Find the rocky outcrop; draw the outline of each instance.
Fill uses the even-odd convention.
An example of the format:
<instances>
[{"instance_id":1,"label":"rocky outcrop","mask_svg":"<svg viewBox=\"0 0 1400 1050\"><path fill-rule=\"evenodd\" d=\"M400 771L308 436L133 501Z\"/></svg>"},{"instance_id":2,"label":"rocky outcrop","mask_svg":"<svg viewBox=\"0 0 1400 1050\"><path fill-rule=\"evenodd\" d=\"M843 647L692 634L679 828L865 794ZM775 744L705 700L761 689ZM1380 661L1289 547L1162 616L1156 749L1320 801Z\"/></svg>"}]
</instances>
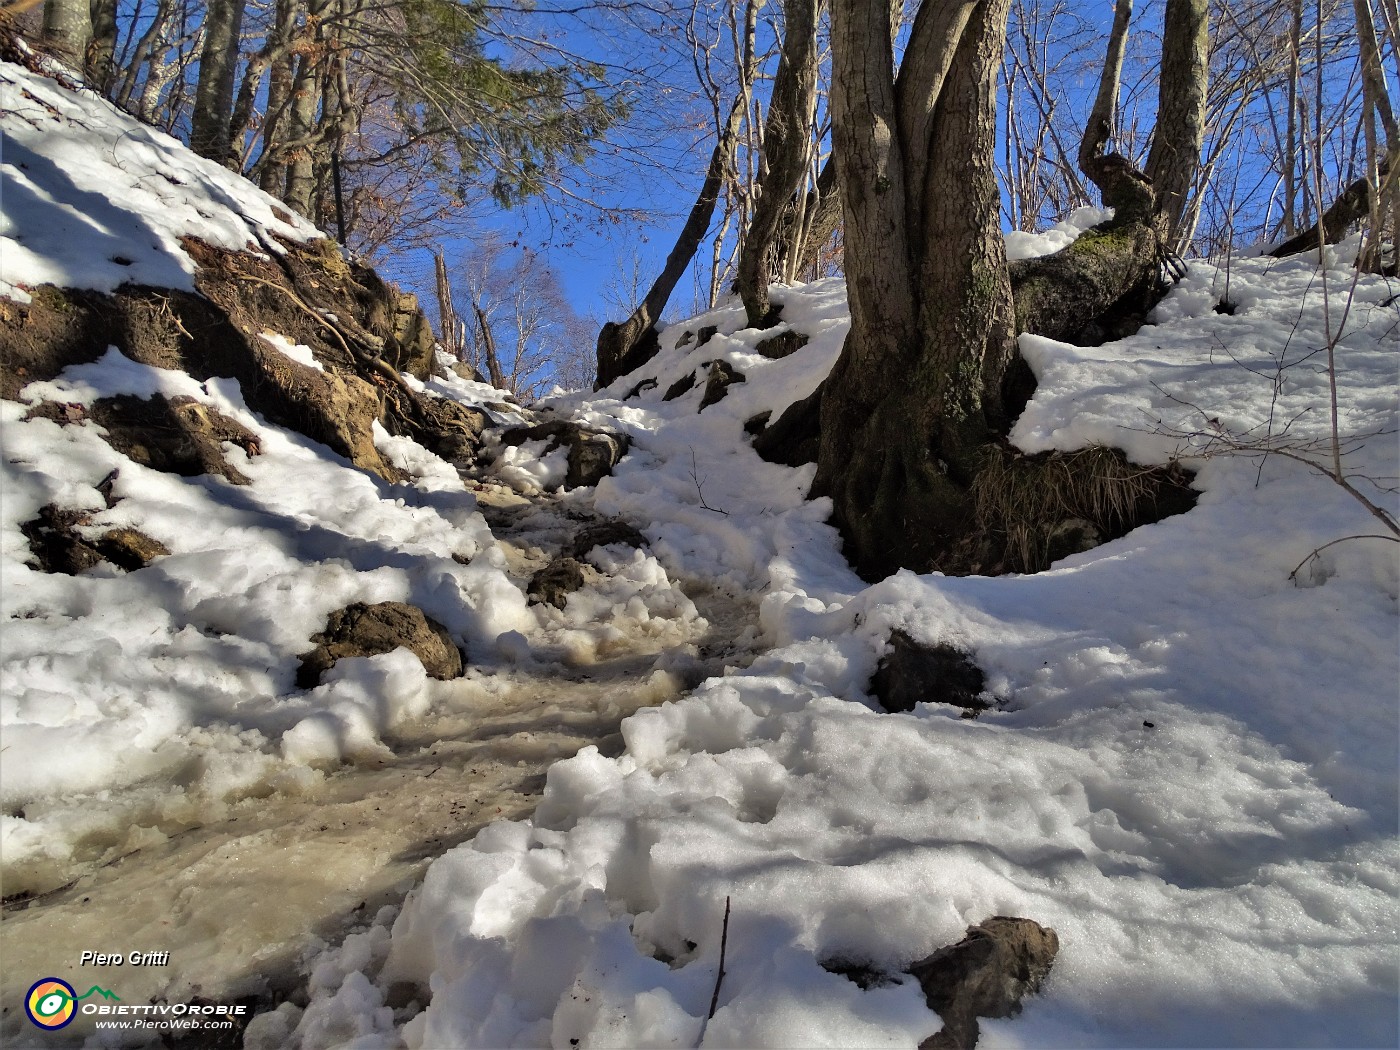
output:
<instances>
[{"instance_id":1,"label":"rocky outcrop","mask_svg":"<svg viewBox=\"0 0 1400 1050\"><path fill-rule=\"evenodd\" d=\"M592 523L579 530L558 556L532 575L527 587L527 592L531 603L545 603L561 609L565 608L569 594L582 588L585 583L583 559L597 546L625 545L640 549L646 546L645 537L634 527L620 520L606 520Z\"/></svg>"},{"instance_id":2,"label":"rocky outcrop","mask_svg":"<svg viewBox=\"0 0 1400 1050\"><path fill-rule=\"evenodd\" d=\"M415 300L382 281L367 267L347 261L332 242L264 244L257 253L229 251L186 237L183 248L196 263L195 292L126 284L111 294L45 286L33 290L29 304L0 299L0 352L8 366L0 375L0 396L13 399L28 382L53 378L70 365L94 361L115 345L127 358L155 367L184 371L200 381L222 376L237 380L248 406L272 423L307 435L363 468L392 481L401 477L373 446L372 425L378 419L390 433L406 435L451 458L470 458L489 419L483 413L413 391L404 375L426 378L432 363L433 335ZM319 368L291 357L263 335L267 333L310 348Z\"/></svg>"},{"instance_id":3,"label":"rocky outcrop","mask_svg":"<svg viewBox=\"0 0 1400 1050\"><path fill-rule=\"evenodd\" d=\"M753 443L754 451L765 461L794 467L816 462L820 438L820 413L822 386L810 395L792 404L775 420L757 428Z\"/></svg>"},{"instance_id":4,"label":"rocky outcrop","mask_svg":"<svg viewBox=\"0 0 1400 1050\"><path fill-rule=\"evenodd\" d=\"M662 401L669 402L680 397L696 386L696 375L692 372L683 376L671 384L663 394Z\"/></svg>"},{"instance_id":5,"label":"rocky outcrop","mask_svg":"<svg viewBox=\"0 0 1400 1050\"><path fill-rule=\"evenodd\" d=\"M744 382L747 377L726 362L719 359L710 363L706 384L698 411L702 411L726 397L731 385Z\"/></svg>"},{"instance_id":6,"label":"rocky outcrop","mask_svg":"<svg viewBox=\"0 0 1400 1050\"><path fill-rule=\"evenodd\" d=\"M603 431L590 429L570 420L554 419L533 426L513 428L504 432L500 438L504 445L517 446L529 441L543 440L547 442L545 454L562 446L568 446L567 467L564 489L592 486L609 474L627 451L630 443L625 436Z\"/></svg>"},{"instance_id":7,"label":"rocky outcrop","mask_svg":"<svg viewBox=\"0 0 1400 1050\"><path fill-rule=\"evenodd\" d=\"M384 602L375 604L354 603L331 614L324 631L311 637L316 647L302 656L296 679L299 688L311 688L319 684L324 673L341 658L379 655L403 647L417 655L428 675L443 680L459 677L463 672L462 657L446 628L412 605L396 602Z\"/></svg>"},{"instance_id":8,"label":"rocky outcrop","mask_svg":"<svg viewBox=\"0 0 1400 1050\"><path fill-rule=\"evenodd\" d=\"M561 556L553 559L543 568L533 574L527 588L527 594L531 603L544 603L562 609L566 606L568 595L583 587L585 581L582 564L573 557Z\"/></svg>"},{"instance_id":9,"label":"rocky outcrop","mask_svg":"<svg viewBox=\"0 0 1400 1050\"><path fill-rule=\"evenodd\" d=\"M241 486L250 480L226 460L223 447L226 442L241 448L249 457L261 454L257 435L238 422L188 396L166 397L157 393L147 400L129 394L100 398L88 410L79 405L40 404L28 417L43 416L65 425L89 419L104 430L104 440L117 451L145 467L186 477L215 474Z\"/></svg>"},{"instance_id":10,"label":"rocky outcrop","mask_svg":"<svg viewBox=\"0 0 1400 1050\"><path fill-rule=\"evenodd\" d=\"M921 1043L919 1050L972 1050L980 1036L978 1017L1003 1018L1018 1015L1024 995L1035 993L1050 971L1060 946L1056 932L1029 919L997 916L967 930L963 939L910 966L908 972L919 981L929 1007L943 1019L943 1029Z\"/></svg>"},{"instance_id":11,"label":"rocky outcrop","mask_svg":"<svg viewBox=\"0 0 1400 1050\"><path fill-rule=\"evenodd\" d=\"M769 359L776 360L789 356L804 347L809 341L809 337L793 330L789 330L767 338L756 344L755 351L762 356Z\"/></svg>"},{"instance_id":12,"label":"rocky outcrop","mask_svg":"<svg viewBox=\"0 0 1400 1050\"><path fill-rule=\"evenodd\" d=\"M595 547L621 544L640 549L648 545L642 533L633 526L621 520L606 520L590 524L581 529L572 539L567 549L569 555L576 559L582 559Z\"/></svg>"},{"instance_id":13,"label":"rocky outcrop","mask_svg":"<svg viewBox=\"0 0 1400 1050\"><path fill-rule=\"evenodd\" d=\"M990 706L985 698L985 676L970 655L946 643L926 646L901 630L895 630L890 637L891 650L880 662L871 684L871 692L888 712L910 711L919 702L948 704L961 708L966 717L972 717Z\"/></svg>"}]
</instances>

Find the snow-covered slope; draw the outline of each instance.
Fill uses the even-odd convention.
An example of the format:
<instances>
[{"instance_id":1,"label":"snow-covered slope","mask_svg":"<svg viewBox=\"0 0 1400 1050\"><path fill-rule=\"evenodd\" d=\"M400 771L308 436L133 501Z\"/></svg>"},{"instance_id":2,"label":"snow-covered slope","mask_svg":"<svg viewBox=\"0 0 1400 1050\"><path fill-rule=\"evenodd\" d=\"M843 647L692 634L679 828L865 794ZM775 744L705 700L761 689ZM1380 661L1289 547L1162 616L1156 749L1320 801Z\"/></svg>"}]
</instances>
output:
<instances>
[{"instance_id":1,"label":"snow-covered slope","mask_svg":"<svg viewBox=\"0 0 1400 1050\"><path fill-rule=\"evenodd\" d=\"M1216 314L1228 274L1199 263L1137 336L1093 350L1025 339L1040 386L1012 436L1026 450L1115 444L1146 464L1180 458L1197 473L1197 507L1028 577L951 578L903 573L868 587L845 567L825 502L803 499L812 471L765 464L750 448L743 423L811 393L834 361L849 323L840 281L774 291L787 323L811 340L789 358L767 360L735 303L662 332L660 357L597 395L558 399L553 408L629 434L633 450L588 500L643 529L653 553L605 556L614 583L558 610L530 606L456 470L405 438L377 438L412 480L392 486L248 410L237 384L137 365L115 352L2 403L0 774L6 890L40 889L220 814L244 797L305 792L336 762L377 762L398 725L435 712L470 718L473 698L401 652L342 662L315 691L293 687L297 658L331 611L351 601L411 600L467 647L481 676L550 651L578 660L664 617L694 620L672 579L701 579L757 597L768 654L624 724L626 752L610 759L591 749L554 766L533 820L495 825L435 861L404 907L325 953L310 972L310 1006L285 1006L252 1022L249 1047L910 1046L940 1026L903 968L992 914L1023 915L1057 930L1062 948L1049 981L1018 1018L983 1022L983 1046L1396 1045L1398 628L1396 544L1338 538L1378 531L1360 502L1295 459L1217 455L1220 435L1284 431L1292 442L1327 436L1329 393L1320 351L1335 334L1341 431L1362 446L1347 459L1360 491L1396 510L1397 283L1349 273L1346 245L1331 256L1325 290L1314 261L1232 259L1227 279L1234 315ZM190 286L182 233L234 246L311 232L281 225L270 199L99 104L3 66L4 280L16 295L45 281L106 288L125 278ZM186 395L250 428L262 454L225 450L250 485L169 476L125 460L86 423L24 417L41 398L76 407L114 393ZM999 703L975 721L935 704L887 715L868 696L869 681L894 629L971 650ZM75 577L36 571L21 526L47 504L92 511L88 532L131 524L172 551L131 574L103 565ZM528 445L501 458L520 486L557 476L556 458ZM746 378L699 412L707 363L721 358ZM434 379L434 393L483 403L496 395L453 379ZM822 964L885 971L893 980L864 989ZM709 1021L727 899L732 909L717 1013ZM1018 253L1051 250L1081 227L1074 223ZM688 373L701 381L669 402L662 395Z\"/></svg>"},{"instance_id":2,"label":"snow-covered slope","mask_svg":"<svg viewBox=\"0 0 1400 1050\"><path fill-rule=\"evenodd\" d=\"M0 294L26 301L26 289L43 283L109 291L126 282L193 291L194 264L179 242L189 235L228 249L276 250L271 234L302 240L321 235L314 227L228 169L189 152L175 139L117 112L96 95L71 91L7 62L0 66L0 112L3 116L3 152L0 156Z\"/></svg>"},{"instance_id":3,"label":"snow-covered slope","mask_svg":"<svg viewBox=\"0 0 1400 1050\"><path fill-rule=\"evenodd\" d=\"M1062 948L1049 982L1018 1019L982 1023L985 1046L1390 1046L1397 1040L1397 546L1381 538L1340 542L1288 578L1311 551L1344 536L1377 532L1366 509L1338 486L1292 459L1196 455L1225 430L1258 438L1271 420L1295 442L1327 435L1323 284L1312 260L1233 259L1228 279L1235 315L1217 313L1227 273L1199 263L1137 336L1093 350L1025 339L1040 387L1012 436L1026 450L1113 443L1147 464L1178 457L1198 472L1199 506L1030 577L950 578L903 573L867 588L844 567L822 503L801 500L811 473L762 463L741 436L745 419L808 394L833 361L847 325L839 281L778 292L786 320L813 340L783 361L762 359L735 303L667 330L659 359L570 408L628 429L635 450L598 492L600 505L644 521L668 564L723 575L763 593L764 626L778 647L751 667L625 722L626 754L612 760L587 752L555 766L535 819L491 828L436 862L391 929L371 928L317 968L312 1006L260 1019L253 1044L389 1046L911 1046L938 1028L910 978L864 990L822 964L853 963L894 974L992 914L1024 915L1057 930ZM1342 433L1370 436L1347 462L1368 497L1396 509L1396 282L1363 276L1351 293L1346 247L1329 258L1330 322L1347 325L1336 345ZM1000 702L975 722L938 705L882 714L866 690L893 628L971 649ZM703 385L664 403L671 382L717 358L746 375L723 400L697 413ZM385 990L403 980L432 991L425 1010L384 1007ZM705 1021L719 966L725 900L733 907L718 1012ZM721 332L703 348L682 338L708 324ZM618 400L649 376L657 386Z\"/></svg>"}]
</instances>

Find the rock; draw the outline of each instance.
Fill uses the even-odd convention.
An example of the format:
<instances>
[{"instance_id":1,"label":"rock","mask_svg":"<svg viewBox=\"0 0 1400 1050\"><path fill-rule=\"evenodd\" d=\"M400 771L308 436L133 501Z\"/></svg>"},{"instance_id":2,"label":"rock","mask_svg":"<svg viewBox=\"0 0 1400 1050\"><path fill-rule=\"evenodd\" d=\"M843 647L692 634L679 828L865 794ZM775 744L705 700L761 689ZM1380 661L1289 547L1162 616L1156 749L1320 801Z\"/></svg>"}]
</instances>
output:
<instances>
[{"instance_id":1,"label":"rock","mask_svg":"<svg viewBox=\"0 0 1400 1050\"><path fill-rule=\"evenodd\" d=\"M628 523L617 520L609 520L588 525L576 534L568 547L567 552L573 559L583 559L594 547L618 544L624 544L640 550L647 546L647 541L641 532Z\"/></svg>"},{"instance_id":2,"label":"rock","mask_svg":"<svg viewBox=\"0 0 1400 1050\"><path fill-rule=\"evenodd\" d=\"M165 545L134 528L120 528L107 531L98 540L95 547L112 563L128 571L134 571L150 564L156 557L167 556L171 553Z\"/></svg>"},{"instance_id":3,"label":"rock","mask_svg":"<svg viewBox=\"0 0 1400 1050\"><path fill-rule=\"evenodd\" d=\"M106 430L105 439L112 447L137 463L152 469L187 477L216 473L236 485L248 484L249 479L226 461L223 446L225 442L235 444L252 457L261 453L257 436L241 424L185 395L169 398L156 393L149 399L120 395L98 399L91 408L90 419Z\"/></svg>"},{"instance_id":4,"label":"rock","mask_svg":"<svg viewBox=\"0 0 1400 1050\"><path fill-rule=\"evenodd\" d=\"M85 540L74 531L76 527L87 522L90 516L88 512L61 508L49 503L40 509L38 517L21 525L21 531L28 540L31 553L40 570L47 573L78 574L101 562L104 556L94 545Z\"/></svg>"},{"instance_id":5,"label":"rock","mask_svg":"<svg viewBox=\"0 0 1400 1050\"><path fill-rule=\"evenodd\" d=\"M566 606L568 595L584 586L583 566L573 557L562 556L552 560L548 565L534 573L526 589L532 603L545 603L561 609Z\"/></svg>"},{"instance_id":6,"label":"rock","mask_svg":"<svg viewBox=\"0 0 1400 1050\"><path fill-rule=\"evenodd\" d=\"M755 351L765 358L776 360L789 356L809 343L809 336L790 330L783 333L769 337L756 344Z\"/></svg>"},{"instance_id":7,"label":"rock","mask_svg":"<svg viewBox=\"0 0 1400 1050\"><path fill-rule=\"evenodd\" d=\"M1093 523L1081 518L1070 518L1060 522L1049 531L1046 538L1046 563L1051 564L1073 554L1086 552L1102 544L1103 538L1099 530Z\"/></svg>"},{"instance_id":8,"label":"rock","mask_svg":"<svg viewBox=\"0 0 1400 1050\"><path fill-rule=\"evenodd\" d=\"M718 334L718 327L713 325L701 327L698 332L696 345L697 349L706 345L714 336Z\"/></svg>"},{"instance_id":9,"label":"rock","mask_svg":"<svg viewBox=\"0 0 1400 1050\"><path fill-rule=\"evenodd\" d=\"M794 467L816 462L819 450L820 432L820 410L822 389L820 385L811 395L790 405L778 418L759 433L753 443L754 450L765 461Z\"/></svg>"},{"instance_id":10,"label":"rock","mask_svg":"<svg viewBox=\"0 0 1400 1050\"><path fill-rule=\"evenodd\" d=\"M512 428L504 432L501 437L502 444L517 446L527 441L546 440L549 452L563 445L568 445L567 469L564 484L566 489L591 486L607 476L626 453L629 443L627 437L609 432L591 430L569 420L555 419L532 426Z\"/></svg>"},{"instance_id":11,"label":"rock","mask_svg":"<svg viewBox=\"0 0 1400 1050\"><path fill-rule=\"evenodd\" d=\"M695 339L695 333L687 329L676 342L673 349L680 349L690 344Z\"/></svg>"},{"instance_id":12,"label":"rock","mask_svg":"<svg viewBox=\"0 0 1400 1050\"><path fill-rule=\"evenodd\" d=\"M21 530L28 540L34 560L42 572L76 575L106 560L127 571L134 571L147 565L156 557L167 555L171 552L158 541L133 528L111 529L95 540L87 540L76 530L90 521L91 513L86 511L60 508L50 504L42 507L37 518L21 525Z\"/></svg>"},{"instance_id":13,"label":"rock","mask_svg":"<svg viewBox=\"0 0 1400 1050\"><path fill-rule=\"evenodd\" d=\"M658 384L657 378L648 378L639 382L628 391L624 396L623 400L629 400L638 396L642 393L650 389L654 389Z\"/></svg>"},{"instance_id":14,"label":"rock","mask_svg":"<svg viewBox=\"0 0 1400 1050\"><path fill-rule=\"evenodd\" d=\"M1055 931L1028 919L997 916L967 930L964 939L911 965L908 970L921 984L928 1006L941 1015L944 1028L921 1043L919 1050L972 1050L980 1035L977 1017L1002 1018L1018 1015L1024 995L1035 993L1050 971L1060 945Z\"/></svg>"},{"instance_id":15,"label":"rock","mask_svg":"<svg viewBox=\"0 0 1400 1050\"><path fill-rule=\"evenodd\" d=\"M772 414L772 410L765 410L745 420L742 428L746 434L756 437L764 432L767 427Z\"/></svg>"},{"instance_id":16,"label":"rock","mask_svg":"<svg viewBox=\"0 0 1400 1050\"><path fill-rule=\"evenodd\" d=\"M911 711L917 702L949 704L963 708L971 717L990 706L982 697L985 687L984 674L968 654L948 644L924 645L900 629L890 635L891 652L881 659L871 685L871 692L888 712Z\"/></svg>"},{"instance_id":17,"label":"rock","mask_svg":"<svg viewBox=\"0 0 1400 1050\"><path fill-rule=\"evenodd\" d=\"M570 489L595 485L604 477L609 475L626 452L629 443L627 438L611 433L581 431L582 440L570 446L567 469L564 487Z\"/></svg>"},{"instance_id":18,"label":"rock","mask_svg":"<svg viewBox=\"0 0 1400 1050\"><path fill-rule=\"evenodd\" d=\"M746 377L725 361L717 360L711 363L705 388L698 411L702 411L727 396L728 389L732 384L744 382Z\"/></svg>"},{"instance_id":19,"label":"rock","mask_svg":"<svg viewBox=\"0 0 1400 1050\"><path fill-rule=\"evenodd\" d=\"M663 396L662 400L667 402L677 399L693 388L696 384L696 377L693 372L684 376L669 386Z\"/></svg>"},{"instance_id":20,"label":"rock","mask_svg":"<svg viewBox=\"0 0 1400 1050\"><path fill-rule=\"evenodd\" d=\"M450 371L458 377L467 381L484 383L487 382L486 378L474 367L463 361L455 361L450 366Z\"/></svg>"},{"instance_id":21,"label":"rock","mask_svg":"<svg viewBox=\"0 0 1400 1050\"><path fill-rule=\"evenodd\" d=\"M408 436L441 458L453 463L474 462L481 445L481 434L491 423L490 415L480 409L447 399L422 397L403 402L398 412L386 414L384 425L390 434Z\"/></svg>"},{"instance_id":22,"label":"rock","mask_svg":"<svg viewBox=\"0 0 1400 1050\"><path fill-rule=\"evenodd\" d=\"M342 658L379 655L403 647L417 655L429 676L444 680L459 677L463 672L462 656L445 627L428 617L417 607L401 602L383 602L375 604L354 603L331 614L324 631L312 637L315 648L302 656L296 679L299 688L311 688L319 684L325 671Z\"/></svg>"}]
</instances>

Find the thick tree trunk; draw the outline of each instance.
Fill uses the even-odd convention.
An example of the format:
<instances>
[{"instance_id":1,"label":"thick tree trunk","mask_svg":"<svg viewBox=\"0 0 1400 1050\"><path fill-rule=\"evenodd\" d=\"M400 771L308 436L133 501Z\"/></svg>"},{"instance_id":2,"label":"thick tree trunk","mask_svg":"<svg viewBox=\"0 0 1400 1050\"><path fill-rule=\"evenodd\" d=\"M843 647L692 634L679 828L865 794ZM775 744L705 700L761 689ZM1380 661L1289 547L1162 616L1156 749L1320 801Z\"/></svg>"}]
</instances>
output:
<instances>
[{"instance_id":1,"label":"thick tree trunk","mask_svg":"<svg viewBox=\"0 0 1400 1050\"><path fill-rule=\"evenodd\" d=\"M676 285L691 262L709 227L724 179L726 161L743 115L742 97L735 100L725 125L713 150L700 191L685 224L668 256L662 272L629 318L621 323L605 322L597 339L598 370L594 388L599 389L635 369L656 354L658 347L655 326Z\"/></svg>"},{"instance_id":2,"label":"thick tree trunk","mask_svg":"<svg viewBox=\"0 0 1400 1050\"><path fill-rule=\"evenodd\" d=\"M1013 355L1010 284L999 223L999 197L993 169L996 82L1006 27L1007 0L923 6L916 20L897 88L890 53L891 16L886 0L835 0L833 7L833 107L835 148L843 191L851 331L822 398L820 451L813 495L830 495L849 561L867 578L880 578L903 566L926 570L943 565L974 527L970 489L984 446L1002 423L1001 387Z\"/></svg>"},{"instance_id":3,"label":"thick tree trunk","mask_svg":"<svg viewBox=\"0 0 1400 1050\"><path fill-rule=\"evenodd\" d=\"M76 70L83 70L88 45L92 37L92 25L89 0L45 0L43 15L43 37L46 47Z\"/></svg>"},{"instance_id":4,"label":"thick tree trunk","mask_svg":"<svg viewBox=\"0 0 1400 1050\"><path fill-rule=\"evenodd\" d=\"M241 29L246 0L210 0L206 6L204 46L201 55L190 134L190 147L198 154L229 166L233 158L230 137L234 83L238 61Z\"/></svg>"},{"instance_id":5,"label":"thick tree trunk","mask_svg":"<svg viewBox=\"0 0 1400 1050\"><path fill-rule=\"evenodd\" d=\"M771 251L786 209L802 185L808 169L813 112L815 107L818 65L817 38L818 0L786 0L783 46L772 89L763 140L765 168L758 182L759 196L744 241L737 268L737 289L744 303L749 327L768 327L771 323L768 289Z\"/></svg>"},{"instance_id":6,"label":"thick tree trunk","mask_svg":"<svg viewBox=\"0 0 1400 1050\"><path fill-rule=\"evenodd\" d=\"M1200 150L1203 143L1209 60L1208 27L1208 0L1167 0L1164 18L1162 54L1157 122L1145 171L1157 198L1158 224L1166 244L1180 249L1182 221L1200 164Z\"/></svg>"}]
</instances>

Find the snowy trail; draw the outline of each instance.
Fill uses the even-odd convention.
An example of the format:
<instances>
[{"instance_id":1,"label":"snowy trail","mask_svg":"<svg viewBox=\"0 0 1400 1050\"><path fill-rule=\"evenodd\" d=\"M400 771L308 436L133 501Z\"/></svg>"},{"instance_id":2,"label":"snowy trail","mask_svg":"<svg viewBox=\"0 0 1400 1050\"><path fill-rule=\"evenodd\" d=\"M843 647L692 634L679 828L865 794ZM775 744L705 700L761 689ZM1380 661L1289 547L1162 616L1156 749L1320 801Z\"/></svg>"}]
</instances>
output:
<instances>
[{"instance_id":1,"label":"snowy trail","mask_svg":"<svg viewBox=\"0 0 1400 1050\"><path fill-rule=\"evenodd\" d=\"M120 857L68 886L6 907L4 1000L16 1003L24 991L15 983L49 966L54 943L93 947L157 945L181 960L180 972L125 967L112 978L124 1001L245 1000L262 1006L300 997L308 957L401 899L420 880L429 862L494 821L531 816L551 765L591 744L610 756L622 752L621 721L639 709L677 698L707 677L748 664L756 654L745 644L758 615L754 604L697 580L680 584L704 619L684 621L678 635L633 635L599 658L579 666L542 660L527 666L472 673L451 685L450 698L421 718L398 726L388 743L393 758L348 764L308 791L246 799L230 807L229 816ZM473 485L520 587L587 512L576 500L560 515L551 496L523 497L485 477ZM0 1028L7 1046L30 1037L18 1016L6 1016Z\"/></svg>"}]
</instances>

